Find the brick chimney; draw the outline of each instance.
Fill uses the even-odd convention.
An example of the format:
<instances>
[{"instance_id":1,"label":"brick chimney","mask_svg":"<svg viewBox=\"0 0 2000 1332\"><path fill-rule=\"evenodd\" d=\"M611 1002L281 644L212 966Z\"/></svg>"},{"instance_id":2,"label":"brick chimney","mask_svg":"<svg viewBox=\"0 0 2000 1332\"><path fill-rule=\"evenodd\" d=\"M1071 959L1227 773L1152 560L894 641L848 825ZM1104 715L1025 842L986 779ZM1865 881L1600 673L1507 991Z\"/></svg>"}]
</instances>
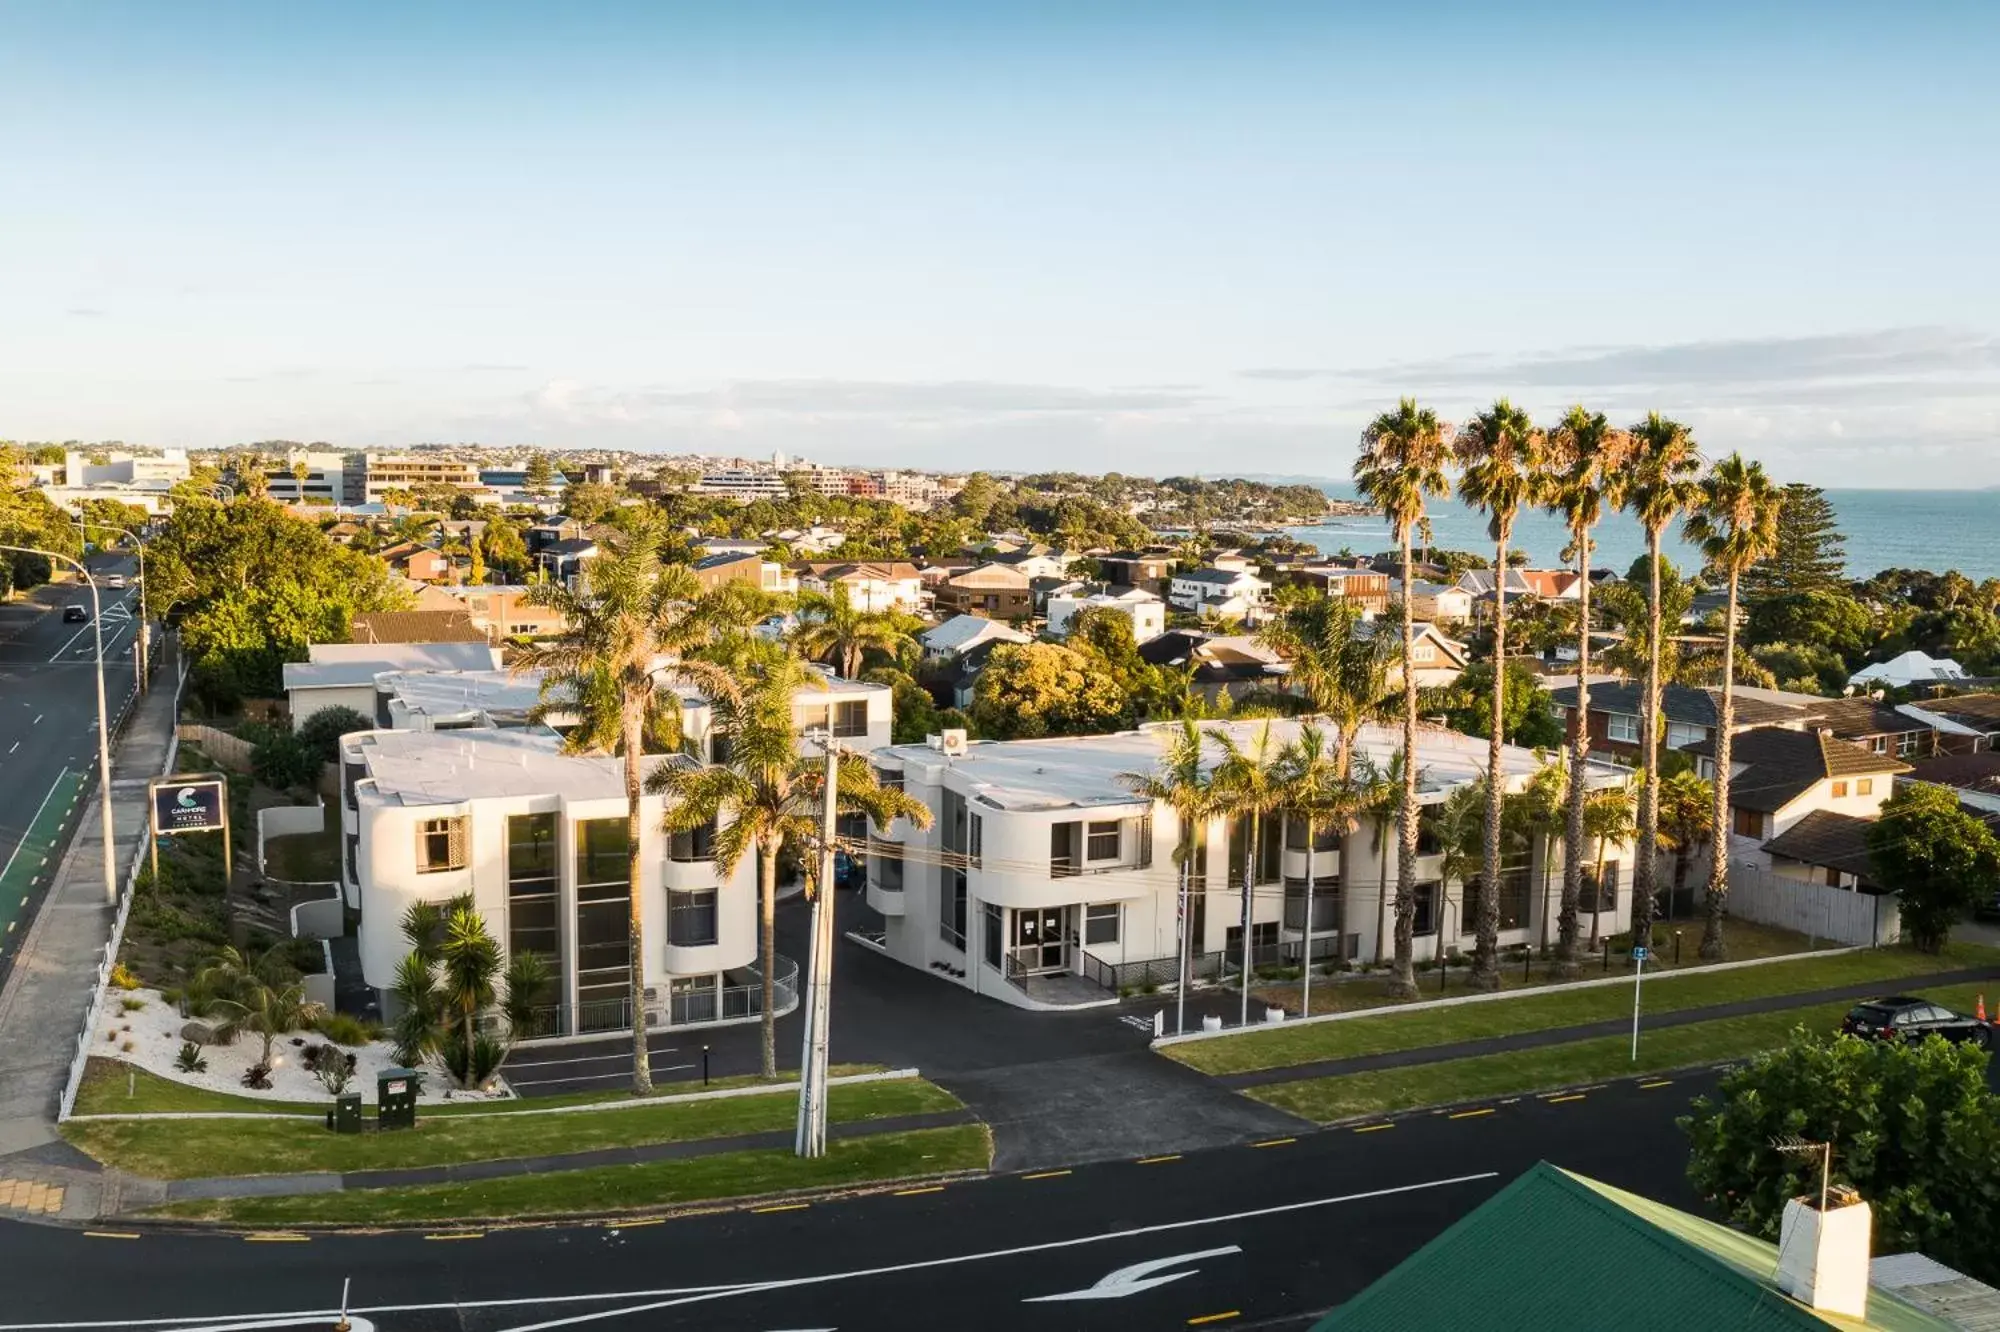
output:
<instances>
[{"instance_id":1,"label":"brick chimney","mask_svg":"<svg viewBox=\"0 0 2000 1332\"><path fill-rule=\"evenodd\" d=\"M1781 1221L1777 1280L1780 1290L1816 1311L1860 1319L1867 1317L1870 1268L1872 1216L1869 1206L1850 1187L1834 1186L1821 1198L1805 1197L1788 1200Z\"/></svg>"}]
</instances>

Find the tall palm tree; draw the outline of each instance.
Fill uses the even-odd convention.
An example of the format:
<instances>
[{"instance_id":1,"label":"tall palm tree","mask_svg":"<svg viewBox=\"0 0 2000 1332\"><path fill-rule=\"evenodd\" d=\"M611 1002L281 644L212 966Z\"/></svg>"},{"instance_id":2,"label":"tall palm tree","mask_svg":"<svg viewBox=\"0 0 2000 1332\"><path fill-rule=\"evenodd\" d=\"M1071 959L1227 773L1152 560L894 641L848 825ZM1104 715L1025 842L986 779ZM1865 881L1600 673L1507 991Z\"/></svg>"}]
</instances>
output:
<instances>
[{"instance_id":1,"label":"tall palm tree","mask_svg":"<svg viewBox=\"0 0 2000 1332\"><path fill-rule=\"evenodd\" d=\"M1637 831L1631 792L1623 785L1598 789L1590 793L1585 811L1585 829L1593 843L1592 872L1596 880L1589 945L1594 949L1599 939L1601 919L1606 890L1602 875L1604 847L1608 844L1622 844L1632 842Z\"/></svg>"},{"instance_id":2,"label":"tall palm tree","mask_svg":"<svg viewBox=\"0 0 2000 1332\"><path fill-rule=\"evenodd\" d=\"M1715 749L1711 852L1700 957L1719 961L1725 955L1722 924L1728 889L1729 784L1734 713L1735 655L1739 585L1744 571L1776 550L1781 495L1758 463L1745 461L1738 452L1716 463L1702 483L1701 505L1685 526L1686 539L1699 544L1710 567L1725 572L1727 583L1720 710Z\"/></svg>"},{"instance_id":3,"label":"tall palm tree","mask_svg":"<svg viewBox=\"0 0 2000 1332\"><path fill-rule=\"evenodd\" d=\"M1305 855L1301 1015L1310 1015L1315 876L1314 869L1316 836L1321 827L1336 827L1343 837L1351 831L1357 806L1356 788L1343 770L1350 756L1344 748L1337 756L1329 752L1326 734L1316 723L1306 722L1282 753L1280 778L1282 808L1287 819L1298 818L1303 824ZM1346 887L1341 885L1337 901L1336 956L1344 958L1344 942L1347 936Z\"/></svg>"},{"instance_id":4,"label":"tall palm tree","mask_svg":"<svg viewBox=\"0 0 2000 1332\"><path fill-rule=\"evenodd\" d=\"M1648 639L1642 703L1641 734L1645 779L1641 789L1638 817L1638 850L1635 855L1632 918L1635 940L1648 939L1654 911L1660 782L1660 721L1662 677L1661 536L1673 521L1694 507L1701 496L1697 479L1703 461L1689 427L1654 412L1631 429L1631 455L1614 479L1615 502L1637 519L1646 532L1648 545Z\"/></svg>"},{"instance_id":5,"label":"tall palm tree","mask_svg":"<svg viewBox=\"0 0 2000 1332\"><path fill-rule=\"evenodd\" d=\"M1572 774L1564 753L1558 752L1550 762L1547 755L1520 797L1524 823L1537 840L1543 866L1541 894L1533 906L1534 933L1539 934L1543 948L1547 946L1547 908L1549 867L1557 837L1565 828L1567 810L1571 802ZM1567 900L1565 904L1570 912L1570 929L1574 931L1575 900Z\"/></svg>"},{"instance_id":6,"label":"tall palm tree","mask_svg":"<svg viewBox=\"0 0 2000 1332\"><path fill-rule=\"evenodd\" d=\"M835 582L826 593L812 592L800 594L800 621L792 636L793 646L805 657L829 661L843 678L857 679L866 653L874 649L893 657L913 641L901 615L887 611L867 611L854 607L847 585Z\"/></svg>"},{"instance_id":7,"label":"tall palm tree","mask_svg":"<svg viewBox=\"0 0 2000 1332\"><path fill-rule=\"evenodd\" d=\"M622 754L627 805L629 998L633 1035L633 1090L642 1096L652 1089L645 1023L641 804L647 741L660 750L679 748L682 699L670 686L677 682L693 684L715 699L733 694L736 684L727 672L693 655L745 620L745 590L734 584L702 590L689 566L661 564L662 526L642 521L587 567L587 591L553 580L530 588L528 602L560 612L566 629L559 637L530 645L519 655L514 670L543 670L541 713L573 715L577 722L563 741L568 753Z\"/></svg>"},{"instance_id":8,"label":"tall palm tree","mask_svg":"<svg viewBox=\"0 0 2000 1332\"><path fill-rule=\"evenodd\" d=\"M1243 851L1241 1024L1247 1025L1252 968L1252 942L1255 892L1263 819L1281 809L1284 792L1283 749L1273 735L1269 720L1258 724L1247 743L1238 741L1229 730L1217 726L1210 733L1222 754L1213 776L1218 813L1243 820L1247 831Z\"/></svg>"},{"instance_id":9,"label":"tall palm tree","mask_svg":"<svg viewBox=\"0 0 2000 1332\"><path fill-rule=\"evenodd\" d=\"M1674 899L1684 892L1690 852L1710 837L1712 829L1712 789L1710 783L1698 777L1690 770L1682 770L1664 779L1660 798L1659 815L1659 847L1674 854L1670 893Z\"/></svg>"},{"instance_id":10,"label":"tall palm tree","mask_svg":"<svg viewBox=\"0 0 2000 1332\"><path fill-rule=\"evenodd\" d=\"M1400 658L1396 642L1385 633L1363 632L1360 606L1346 598L1318 597L1298 603L1260 630L1258 639L1289 662L1288 684L1305 698L1311 712L1327 717L1339 734L1338 775L1344 782L1351 774L1354 748L1362 725L1383 717L1393 671Z\"/></svg>"},{"instance_id":11,"label":"tall palm tree","mask_svg":"<svg viewBox=\"0 0 2000 1332\"><path fill-rule=\"evenodd\" d=\"M1439 903L1434 916L1439 960L1445 957L1445 923L1451 885L1456 881L1460 890L1458 921L1461 936L1466 890L1476 877L1483 881L1486 862L1483 834L1487 802L1484 778L1455 788L1443 802L1431 810L1433 832L1440 847ZM1492 895L1482 891L1481 898Z\"/></svg>"},{"instance_id":12,"label":"tall palm tree","mask_svg":"<svg viewBox=\"0 0 2000 1332\"><path fill-rule=\"evenodd\" d=\"M1445 469L1450 452L1451 427L1407 397L1395 410L1378 416L1364 431L1353 473L1360 493L1384 513L1400 549L1402 661L1411 661L1415 634L1410 592L1413 573L1413 541L1420 531L1428 542L1427 503L1451 493ZM1412 960L1419 811L1416 752L1418 696L1414 670L1403 670L1403 791L1398 817L1399 830L1393 991L1404 998L1418 993Z\"/></svg>"},{"instance_id":13,"label":"tall palm tree","mask_svg":"<svg viewBox=\"0 0 2000 1332\"><path fill-rule=\"evenodd\" d=\"M715 731L729 739L727 763L702 766L686 763L662 764L647 778L647 789L669 796L665 825L671 833L715 826L711 855L719 877L731 877L746 854L756 854L759 884L762 991L762 1070L765 1077L776 1076L775 913L777 867L784 847L816 845L820 841L824 782L823 763L800 753L793 727L793 695L813 677L795 657L765 663L745 685L715 699ZM866 814L881 831L898 816L928 827L931 814L920 801L880 784L871 765L857 755L843 755L837 775L836 803L839 812ZM813 885L815 891L827 891L831 885Z\"/></svg>"},{"instance_id":14,"label":"tall palm tree","mask_svg":"<svg viewBox=\"0 0 2000 1332\"><path fill-rule=\"evenodd\" d=\"M1574 405L1549 435L1551 482L1543 502L1563 519L1570 538L1568 554L1575 564L1578 581L1577 624L1577 701L1569 744L1569 785L1564 851L1564 874L1556 951L1557 975L1571 979L1581 970L1577 950L1578 916L1586 842L1584 824L1587 784L1584 780L1589 744L1587 725L1591 642L1591 556L1594 546L1591 534L1600 519L1615 477L1629 450L1629 436L1611 426L1603 413L1593 413Z\"/></svg>"},{"instance_id":15,"label":"tall palm tree","mask_svg":"<svg viewBox=\"0 0 2000 1332\"><path fill-rule=\"evenodd\" d=\"M1166 806L1174 811L1178 833L1174 857L1180 872L1179 949L1177 996L1177 1034L1185 1030L1185 999L1190 981L1188 966L1194 868L1207 823L1216 811L1217 799L1213 771L1203 758L1207 736L1191 717L1175 727L1162 729L1163 749L1154 771L1121 773L1118 780L1139 795Z\"/></svg>"},{"instance_id":16,"label":"tall palm tree","mask_svg":"<svg viewBox=\"0 0 2000 1332\"><path fill-rule=\"evenodd\" d=\"M1461 468L1460 491L1461 499L1489 515L1489 535L1495 544L1494 573L1493 666L1486 811L1474 958L1469 984L1475 990L1497 990L1500 986L1497 945L1505 786L1502 764L1506 676L1506 595L1507 555L1514 523L1521 509L1538 503L1547 485L1545 438L1525 412L1504 398L1460 427L1454 448Z\"/></svg>"}]
</instances>

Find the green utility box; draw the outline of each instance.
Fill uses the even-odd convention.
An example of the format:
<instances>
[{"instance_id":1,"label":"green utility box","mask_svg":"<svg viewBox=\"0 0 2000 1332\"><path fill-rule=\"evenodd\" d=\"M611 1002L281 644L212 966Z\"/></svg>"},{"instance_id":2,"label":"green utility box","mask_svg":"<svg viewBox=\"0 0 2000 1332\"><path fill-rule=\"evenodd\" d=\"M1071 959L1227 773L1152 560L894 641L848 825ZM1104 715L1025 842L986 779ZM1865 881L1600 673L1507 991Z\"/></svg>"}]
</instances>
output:
<instances>
[{"instance_id":1,"label":"green utility box","mask_svg":"<svg viewBox=\"0 0 2000 1332\"><path fill-rule=\"evenodd\" d=\"M383 1071L378 1077L378 1129L413 1128L416 1122L416 1102L421 1074L415 1070L404 1068L391 1068Z\"/></svg>"},{"instance_id":2,"label":"green utility box","mask_svg":"<svg viewBox=\"0 0 2000 1332\"><path fill-rule=\"evenodd\" d=\"M362 1096L351 1092L337 1096L333 1108L327 1113L327 1127L336 1133L349 1134L360 1134L364 1129Z\"/></svg>"}]
</instances>

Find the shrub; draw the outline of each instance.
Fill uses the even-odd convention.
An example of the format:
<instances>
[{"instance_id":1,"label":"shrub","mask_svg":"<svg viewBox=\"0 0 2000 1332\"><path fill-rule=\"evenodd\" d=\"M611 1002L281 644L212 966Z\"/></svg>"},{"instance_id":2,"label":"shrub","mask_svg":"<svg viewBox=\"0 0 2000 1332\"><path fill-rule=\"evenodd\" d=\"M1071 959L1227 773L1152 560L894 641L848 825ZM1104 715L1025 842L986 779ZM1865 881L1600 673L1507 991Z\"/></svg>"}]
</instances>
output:
<instances>
[{"instance_id":1,"label":"shrub","mask_svg":"<svg viewBox=\"0 0 2000 1332\"><path fill-rule=\"evenodd\" d=\"M319 940L306 938L295 938L288 943L288 958L292 967L302 975L312 975L323 974L326 970L324 950Z\"/></svg>"},{"instance_id":2,"label":"shrub","mask_svg":"<svg viewBox=\"0 0 2000 1332\"><path fill-rule=\"evenodd\" d=\"M119 989L129 991L143 988L143 982L125 966L123 962L114 964L110 976L111 985Z\"/></svg>"},{"instance_id":3,"label":"shrub","mask_svg":"<svg viewBox=\"0 0 2000 1332\"><path fill-rule=\"evenodd\" d=\"M144 1000L131 997L120 1000L122 1012L130 1013L142 1010L147 1006Z\"/></svg>"},{"instance_id":4,"label":"shrub","mask_svg":"<svg viewBox=\"0 0 2000 1332\"><path fill-rule=\"evenodd\" d=\"M342 1046L361 1046L378 1039L381 1033L380 1026L346 1014L330 1012L323 1015L314 1026L332 1044Z\"/></svg>"},{"instance_id":5,"label":"shrub","mask_svg":"<svg viewBox=\"0 0 2000 1332\"><path fill-rule=\"evenodd\" d=\"M316 782L322 765L321 759L297 736L287 731L272 730L267 739L255 745L251 757L252 772L259 782L278 790L309 786Z\"/></svg>"},{"instance_id":6,"label":"shrub","mask_svg":"<svg viewBox=\"0 0 2000 1332\"><path fill-rule=\"evenodd\" d=\"M241 1083L248 1088L262 1090L270 1089L271 1085L270 1081L271 1065L260 1061L249 1068L242 1076Z\"/></svg>"},{"instance_id":7,"label":"shrub","mask_svg":"<svg viewBox=\"0 0 2000 1332\"><path fill-rule=\"evenodd\" d=\"M201 1053L201 1047L192 1041L185 1041L181 1046L175 1061L176 1070L186 1073L201 1073L207 1070L207 1062Z\"/></svg>"},{"instance_id":8,"label":"shrub","mask_svg":"<svg viewBox=\"0 0 2000 1332\"><path fill-rule=\"evenodd\" d=\"M333 761L337 756L339 739L344 734L372 729L373 724L358 712L344 707L321 708L310 716L296 731L296 739L322 763Z\"/></svg>"}]
</instances>

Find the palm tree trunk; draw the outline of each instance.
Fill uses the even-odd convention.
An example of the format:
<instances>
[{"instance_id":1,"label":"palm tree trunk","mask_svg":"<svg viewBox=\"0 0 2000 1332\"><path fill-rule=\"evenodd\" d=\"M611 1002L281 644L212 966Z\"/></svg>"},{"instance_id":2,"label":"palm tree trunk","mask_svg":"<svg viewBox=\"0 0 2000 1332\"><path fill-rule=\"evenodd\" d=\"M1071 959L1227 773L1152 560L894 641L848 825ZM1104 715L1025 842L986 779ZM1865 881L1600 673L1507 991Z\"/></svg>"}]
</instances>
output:
<instances>
[{"instance_id":1,"label":"palm tree trunk","mask_svg":"<svg viewBox=\"0 0 2000 1332\"><path fill-rule=\"evenodd\" d=\"M1416 749L1418 697L1411 657L1414 643L1414 620L1410 593L1413 563L1410 533L1406 526L1401 535L1403 683L1403 788L1399 811L1399 845L1393 969L1390 988L1400 998L1416 998L1418 991L1413 969L1413 935L1415 908L1415 876L1418 834L1418 767Z\"/></svg>"},{"instance_id":2,"label":"palm tree trunk","mask_svg":"<svg viewBox=\"0 0 2000 1332\"><path fill-rule=\"evenodd\" d=\"M1467 982L1474 991L1492 991L1500 988L1497 952L1503 804L1505 792L1502 762L1505 691L1506 602L1504 580L1506 568L1507 532L1503 526L1496 542L1493 675L1488 763L1488 786L1473 965Z\"/></svg>"},{"instance_id":3,"label":"palm tree trunk","mask_svg":"<svg viewBox=\"0 0 2000 1332\"><path fill-rule=\"evenodd\" d=\"M1658 840L1660 761L1659 755L1660 675L1663 631L1660 580L1660 528L1648 530L1649 574L1649 625L1641 734L1646 780L1641 792L1631 920L1634 946L1649 946L1654 903L1655 863Z\"/></svg>"},{"instance_id":4,"label":"palm tree trunk","mask_svg":"<svg viewBox=\"0 0 2000 1332\"><path fill-rule=\"evenodd\" d=\"M1305 820L1305 841L1306 845L1303 943L1302 948L1302 990L1300 1016L1310 1016L1310 993L1312 968L1314 865L1315 820L1309 814Z\"/></svg>"},{"instance_id":5,"label":"palm tree trunk","mask_svg":"<svg viewBox=\"0 0 2000 1332\"><path fill-rule=\"evenodd\" d=\"M644 976L642 820L641 815L643 739L643 717L635 701L628 698L622 716L622 737L627 808L628 870L628 998L633 1034L633 1094L648 1095L653 1091L646 1025Z\"/></svg>"},{"instance_id":6,"label":"palm tree trunk","mask_svg":"<svg viewBox=\"0 0 2000 1332\"><path fill-rule=\"evenodd\" d=\"M1252 967L1252 945L1253 895L1257 869L1258 839L1260 821L1258 812L1253 808L1249 816L1245 852L1245 868L1242 905L1242 987L1240 999L1240 1024L1247 1026Z\"/></svg>"},{"instance_id":7,"label":"palm tree trunk","mask_svg":"<svg viewBox=\"0 0 2000 1332\"><path fill-rule=\"evenodd\" d=\"M1557 977L1571 980L1580 973L1580 961L1577 955L1578 919L1585 840L1584 823L1587 793L1585 777L1588 749L1590 614L1589 528L1581 526L1571 529L1579 574L1577 703L1574 716L1575 730L1570 741L1570 780L1564 841L1564 868L1556 950Z\"/></svg>"},{"instance_id":8,"label":"palm tree trunk","mask_svg":"<svg viewBox=\"0 0 2000 1332\"><path fill-rule=\"evenodd\" d=\"M1602 863L1603 838L1596 838L1594 846L1595 857L1592 863L1596 881L1593 897L1593 909L1589 943L1594 952L1599 940L1602 908L1602 901L1606 887L1603 880Z\"/></svg>"},{"instance_id":9,"label":"palm tree trunk","mask_svg":"<svg viewBox=\"0 0 2000 1332\"><path fill-rule=\"evenodd\" d=\"M776 841L760 841L758 849L761 941L761 1070L764 1078L776 1077L775 914L775 878L777 870L778 848Z\"/></svg>"},{"instance_id":10,"label":"palm tree trunk","mask_svg":"<svg viewBox=\"0 0 2000 1332\"><path fill-rule=\"evenodd\" d=\"M1731 826L1729 801L1734 695L1733 667L1740 572L1732 565L1728 578L1720 717L1715 744L1710 868L1706 891L1704 928L1699 953L1702 960L1723 961L1725 951L1722 922L1728 893L1729 839Z\"/></svg>"}]
</instances>

